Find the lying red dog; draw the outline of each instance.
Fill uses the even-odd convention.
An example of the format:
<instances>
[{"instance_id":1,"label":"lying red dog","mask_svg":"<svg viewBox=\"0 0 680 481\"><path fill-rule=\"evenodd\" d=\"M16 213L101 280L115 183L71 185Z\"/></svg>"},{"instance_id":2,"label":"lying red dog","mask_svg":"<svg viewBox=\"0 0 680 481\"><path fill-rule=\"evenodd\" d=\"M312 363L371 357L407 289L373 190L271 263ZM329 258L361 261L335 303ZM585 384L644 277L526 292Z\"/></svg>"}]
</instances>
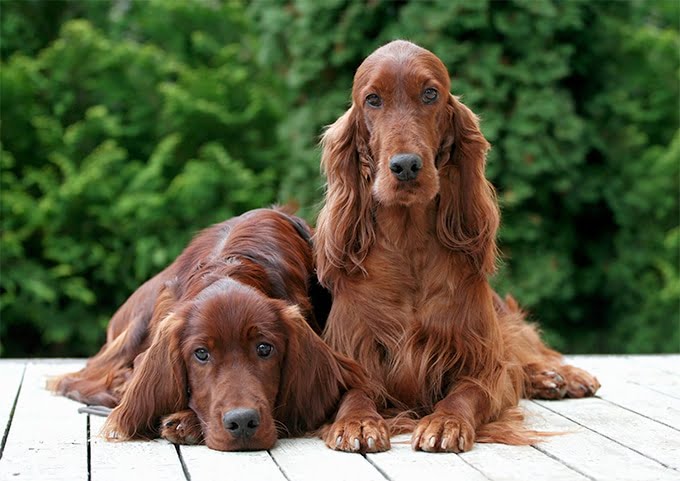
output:
<instances>
[{"instance_id":1,"label":"lying red dog","mask_svg":"<svg viewBox=\"0 0 680 481\"><path fill-rule=\"evenodd\" d=\"M352 420L343 416L343 404L351 404L353 415L374 421L372 451L389 448L388 431L371 402L366 402L366 377L356 363L330 350L312 329L318 330L307 291L314 280L309 227L300 219L278 210L259 209L216 225L200 233L170 266L140 287L115 314L109 324L106 343L81 371L51 381L53 391L84 403L114 407L104 428L107 437L120 439L162 437L178 443L191 444L204 442L211 448L224 451L272 448L279 434L298 435L318 428L340 408L337 424L341 429ZM354 442L341 436L343 445ZM355 399L363 399L360 407Z\"/></svg>"}]
</instances>

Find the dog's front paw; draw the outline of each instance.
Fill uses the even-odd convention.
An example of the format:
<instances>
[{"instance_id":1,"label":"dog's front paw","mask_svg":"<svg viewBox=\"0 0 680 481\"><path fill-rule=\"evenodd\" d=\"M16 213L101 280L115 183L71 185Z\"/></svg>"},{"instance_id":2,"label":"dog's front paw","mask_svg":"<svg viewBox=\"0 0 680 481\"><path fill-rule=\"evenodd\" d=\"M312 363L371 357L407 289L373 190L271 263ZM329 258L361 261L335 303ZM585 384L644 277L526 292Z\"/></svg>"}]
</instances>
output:
<instances>
[{"instance_id":1,"label":"dog's front paw","mask_svg":"<svg viewBox=\"0 0 680 481\"><path fill-rule=\"evenodd\" d=\"M421 419L413 433L411 442L413 450L420 450L430 452L453 452L458 453L468 451L473 448L475 437L475 431L473 426L469 423L454 415L436 412Z\"/></svg>"},{"instance_id":2,"label":"dog's front paw","mask_svg":"<svg viewBox=\"0 0 680 481\"><path fill-rule=\"evenodd\" d=\"M387 451L390 447L390 439L389 430L386 423L382 417L378 415L363 418L357 417L346 417L336 421L325 431L324 440L327 446L332 449L349 452L354 452L369 453Z\"/></svg>"},{"instance_id":3,"label":"dog's front paw","mask_svg":"<svg viewBox=\"0 0 680 481\"><path fill-rule=\"evenodd\" d=\"M195 413L191 410L185 410L165 416L161 419L160 430L160 437L176 444L187 445L201 444L203 439L203 434L200 422Z\"/></svg>"}]
</instances>

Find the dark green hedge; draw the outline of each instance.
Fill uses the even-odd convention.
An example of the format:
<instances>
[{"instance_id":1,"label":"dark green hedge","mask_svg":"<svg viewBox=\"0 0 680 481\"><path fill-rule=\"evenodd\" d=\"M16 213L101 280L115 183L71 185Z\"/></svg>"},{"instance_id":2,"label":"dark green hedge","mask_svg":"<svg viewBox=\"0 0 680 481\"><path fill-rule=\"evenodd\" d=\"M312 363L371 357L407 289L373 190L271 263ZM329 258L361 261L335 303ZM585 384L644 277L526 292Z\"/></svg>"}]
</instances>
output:
<instances>
[{"instance_id":1,"label":"dark green hedge","mask_svg":"<svg viewBox=\"0 0 680 481\"><path fill-rule=\"evenodd\" d=\"M394 38L408 38L434 51L450 68L454 93L483 118L483 130L494 146L487 171L499 191L504 223L500 238L505 264L495 283L502 292L511 291L543 326L552 345L573 352L647 352L680 350L679 198L680 138L678 131L678 3L515 0L511 2L300 0L296 1L220 2L169 0L126 2L2 2L0 49L1 145L0 335L3 355L86 355L98 348L108 317L138 284L168 264L197 229L237 213L277 201L295 201L312 221L322 192L316 144L322 126L333 121L347 106L354 68L374 48Z\"/></svg>"}]
</instances>

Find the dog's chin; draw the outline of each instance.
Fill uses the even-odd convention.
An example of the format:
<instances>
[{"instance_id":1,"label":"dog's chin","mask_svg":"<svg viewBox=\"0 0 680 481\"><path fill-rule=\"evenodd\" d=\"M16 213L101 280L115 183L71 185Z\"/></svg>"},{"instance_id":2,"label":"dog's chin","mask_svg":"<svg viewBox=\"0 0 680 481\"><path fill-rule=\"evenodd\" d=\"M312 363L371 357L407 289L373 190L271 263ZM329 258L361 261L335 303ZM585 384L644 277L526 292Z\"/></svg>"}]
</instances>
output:
<instances>
[{"instance_id":1,"label":"dog's chin","mask_svg":"<svg viewBox=\"0 0 680 481\"><path fill-rule=\"evenodd\" d=\"M267 450L273 448L277 439L276 433L269 433L265 435L257 435L246 438L235 438L227 433L219 433L219 435L207 435L205 441L206 445L211 449L221 451L248 451Z\"/></svg>"}]
</instances>

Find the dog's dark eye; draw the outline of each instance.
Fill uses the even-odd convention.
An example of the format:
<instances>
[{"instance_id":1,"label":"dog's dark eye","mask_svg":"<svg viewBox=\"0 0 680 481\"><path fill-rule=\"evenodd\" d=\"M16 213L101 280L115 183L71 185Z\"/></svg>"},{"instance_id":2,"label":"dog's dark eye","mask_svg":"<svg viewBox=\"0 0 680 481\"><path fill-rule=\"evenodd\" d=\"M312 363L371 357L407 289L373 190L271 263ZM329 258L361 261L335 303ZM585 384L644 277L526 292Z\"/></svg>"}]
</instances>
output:
<instances>
[{"instance_id":1,"label":"dog's dark eye","mask_svg":"<svg viewBox=\"0 0 680 481\"><path fill-rule=\"evenodd\" d=\"M377 94L371 93L373 94L369 94L366 98L366 103L372 107L377 108L381 107L382 105L382 100Z\"/></svg>"},{"instance_id":2,"label":"dog's dark eye","mask_svg":"<svg viewBox=\"0 0 680 481\"><path fill-rule=\"evenodd\" d=\"M262 358L266 358L270 357L273 351L273 347L271 344L265 343L260 343L257 345L256 352L257 350L257 355Z\"/></svg>"},{"instance_id":3,"label":"dog's dark eye","mask_svg":"<svg viewBox=\"0 0 680 481\"><path fill-rule=\"evenodd\" d=\"M195 356L198 361L203 363L207 362L210 356L209 352L204 348L199 348L194 351Z\"/></svg>"},{"instance_id":4,"label":"dog's dark eye","mask_svg":"<svg viewBox=\"0 0 680 481\"><path fill-rule=\"evenodd\" d=\"M438 96L438 92L436 89L432 88L427 88L423 91L422 98L423 102L427 104L430 104L437 100Z\"/></svg>"}]
</instances>

